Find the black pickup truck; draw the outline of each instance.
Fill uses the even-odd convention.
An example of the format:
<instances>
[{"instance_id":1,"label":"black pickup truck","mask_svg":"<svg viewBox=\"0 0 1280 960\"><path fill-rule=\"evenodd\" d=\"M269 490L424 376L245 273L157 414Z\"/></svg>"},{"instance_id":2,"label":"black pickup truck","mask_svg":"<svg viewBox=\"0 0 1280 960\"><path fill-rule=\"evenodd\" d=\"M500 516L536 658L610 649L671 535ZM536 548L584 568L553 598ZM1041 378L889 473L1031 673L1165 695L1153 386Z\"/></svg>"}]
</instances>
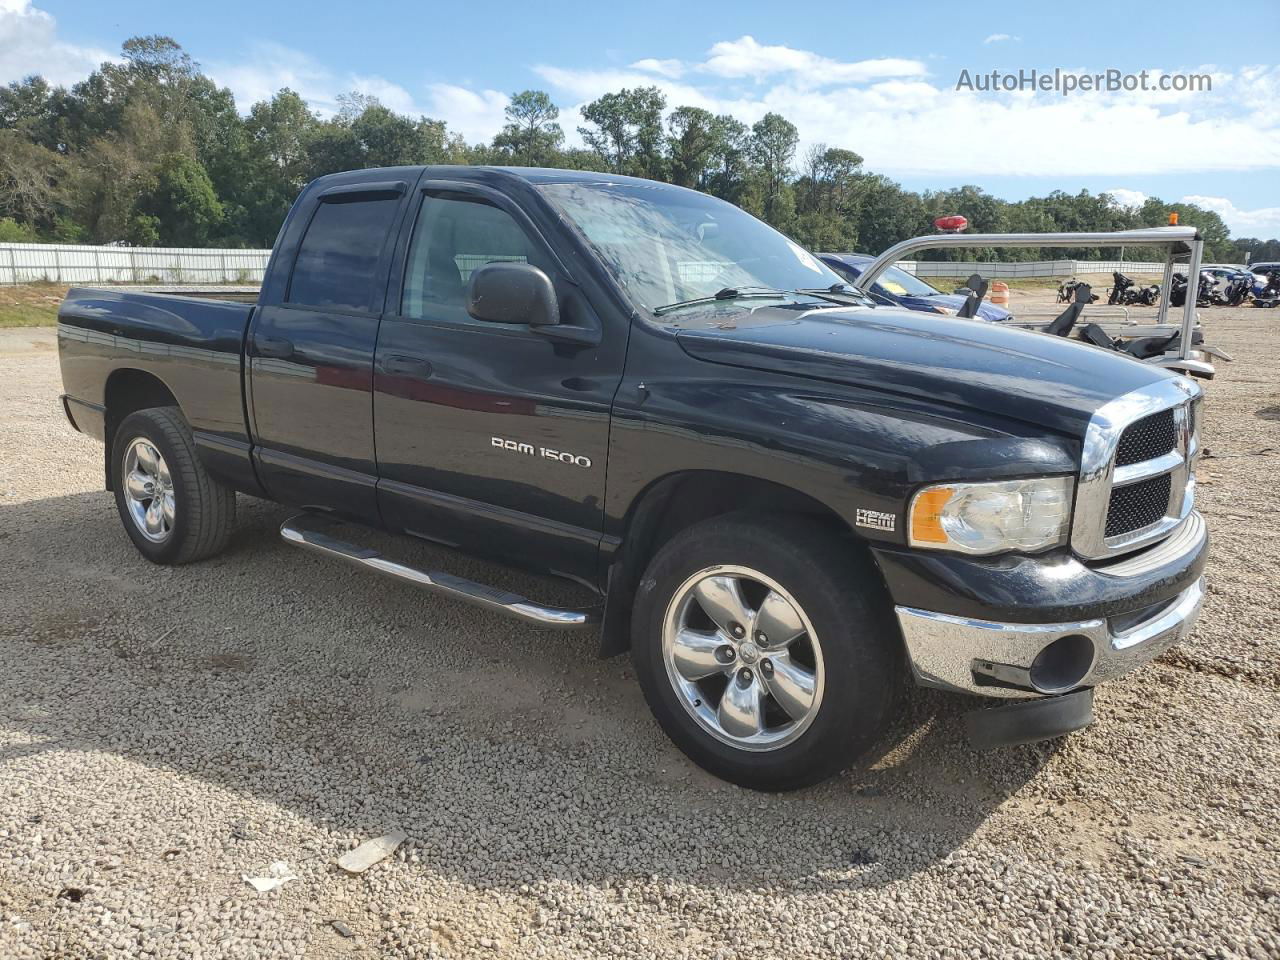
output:
<instances>
[{"instance_id":1,"label":"black pickup truck","mask_svg":"<svg viewBox=\"0 0 1280 960\"><path fill-rule=\"evenodd\" d=\"M105 476L129 536L149 561L171 564L207 558L226 543L238 492L298 507L281 532L287 542L548 628L599 627L602 656L630 651L647 700L666 733L695 761L724 778L759 789L797 788L838 772L883 737L905 681L994 699L965 718L977 746L1027 742L1074 730L1092 721L1092 688L1152 658L1190 631L1201 605L1207 532L1193 501L1201 390L1191 381L1123 357L1043 335L876 305L803 249L732 205L690 190L629 178L553 170L408 166L337 174L308 185L282 228L256 305L91 288L71 290L58 316L65 412L74 427L105 442ZM371 526L583 583L601 596L597 607L563 609L400 561L360 544Z\"/></svg>"}]
</instances>

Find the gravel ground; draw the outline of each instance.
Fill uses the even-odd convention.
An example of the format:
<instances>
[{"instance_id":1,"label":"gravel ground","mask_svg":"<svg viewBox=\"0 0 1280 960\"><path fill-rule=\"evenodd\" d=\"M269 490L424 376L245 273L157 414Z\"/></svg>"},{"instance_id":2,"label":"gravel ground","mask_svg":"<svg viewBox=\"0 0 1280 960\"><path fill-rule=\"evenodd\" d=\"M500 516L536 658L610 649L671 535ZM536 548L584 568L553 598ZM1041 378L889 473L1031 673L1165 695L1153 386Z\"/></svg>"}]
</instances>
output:
<instances>
[{"instance_id":1,"label":"gravel ground","mask_svg":"<svg viewBox=\"0 0 1280 960\"><path fill-rule=\"evenodd\" d=\"M1280 454L1280 311L1212 310L1213 340L1238 356L1209 387L1201 501L1212 523L1211 593L1196 636L1139 673L1098 692L1096 725L1063 741L978 755L960 740L962 699L918 692L884 756L820 788L782 797L753 794L709 778L682 758L651 721L625 659L595 660L593 636L541 633L288 549L275 534L283 509L243 498L232 547L216 560L178 570L147 565L130 545L100 484L101 448L65 425L56 401L59 381L51 331L0 331L0 858L0 957L567 957L1280 957L1280 674L1277 655L1280 552L1274 491ZM356 877L333 865L344 850L399 827L410 837L393 858ZM555 600L567 589L452 561L453 568ZM241 878L264 876L282 860L298 878L260 895Z\"/></svg>"}]
</instances>

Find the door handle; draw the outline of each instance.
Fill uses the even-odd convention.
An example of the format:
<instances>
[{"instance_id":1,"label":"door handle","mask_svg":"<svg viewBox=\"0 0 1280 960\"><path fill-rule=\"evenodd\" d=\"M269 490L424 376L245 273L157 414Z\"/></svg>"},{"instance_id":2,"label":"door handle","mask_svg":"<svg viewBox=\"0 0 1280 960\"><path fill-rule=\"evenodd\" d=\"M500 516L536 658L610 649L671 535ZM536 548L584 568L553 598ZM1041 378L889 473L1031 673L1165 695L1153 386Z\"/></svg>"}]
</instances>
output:
<instances>
[{"instance_id":1,"label":"door handle","mask_svg":"<svg viewBox=\"0 0 1280 960\"><path fill-rule=\"evenodd\" d=\"M282 359L288 359L292 357L294 352L294 345L289 339L261 336L256 336L254 342L258 355L269 358Z\"/></svg>"},{"instance_id":2,"label":"door handle","mask_svg":"<svg viewBox=\"0 0 1280 960\"><path fill-rule=\"evenodd\" d=\"M393 355L383 359L380 363L382 372L389 375L408 376L423 378L430 377L434 371L430 362L421 358L399 355Z\"/></svg>"}]
</instances>

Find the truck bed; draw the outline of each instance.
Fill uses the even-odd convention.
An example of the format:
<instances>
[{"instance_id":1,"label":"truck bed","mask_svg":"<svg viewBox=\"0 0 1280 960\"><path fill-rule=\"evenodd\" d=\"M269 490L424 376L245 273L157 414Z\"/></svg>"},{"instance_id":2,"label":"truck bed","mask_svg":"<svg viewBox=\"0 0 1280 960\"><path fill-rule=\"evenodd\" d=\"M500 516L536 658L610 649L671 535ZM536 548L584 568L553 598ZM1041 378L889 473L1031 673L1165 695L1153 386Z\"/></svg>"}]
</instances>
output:
<instances>
[{"instance_id":1,"label":"truck bed","mask_svg":"<svg viewBox=\"0 0 1280 960\"><path fill-rule=\"evenodd\" d=\"M254 309L252 304L227 300L100 288L72 287L59 311L58 330L62 373L69 414L79 412L92 426L85 432L98 433L110 391L120 389L140 389L135 373L118 368L138 366L155 379L183 408L199 446L221 450L223 455L248 458L249 440L243 404L242 355L246 330ZM143 358L143 363L129 363L133 357Z\"/></svg>"}]
</instances>

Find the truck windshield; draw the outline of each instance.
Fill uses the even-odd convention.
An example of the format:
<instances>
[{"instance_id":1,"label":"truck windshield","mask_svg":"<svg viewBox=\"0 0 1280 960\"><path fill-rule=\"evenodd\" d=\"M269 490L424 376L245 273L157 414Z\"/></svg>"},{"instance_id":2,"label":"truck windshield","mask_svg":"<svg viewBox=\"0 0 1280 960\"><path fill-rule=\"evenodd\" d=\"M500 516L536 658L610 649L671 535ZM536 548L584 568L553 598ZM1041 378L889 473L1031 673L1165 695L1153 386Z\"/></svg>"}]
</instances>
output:
<instances>
[{"instance_id":1,"label":"truck windshield","mask_svg":"<svg viewBox=\"0 0 1280 960\"><path fill-rule=\"evenodd\" d=\"M773 289L787 291L830 288L844 280L794 242L728 202L689 190L660 185L604 183L554 183L541 185L540 190L559 211L580 229L636 305L651 312L660 307L708 297L730 289Z\"/></svg>"}]
</instances>

